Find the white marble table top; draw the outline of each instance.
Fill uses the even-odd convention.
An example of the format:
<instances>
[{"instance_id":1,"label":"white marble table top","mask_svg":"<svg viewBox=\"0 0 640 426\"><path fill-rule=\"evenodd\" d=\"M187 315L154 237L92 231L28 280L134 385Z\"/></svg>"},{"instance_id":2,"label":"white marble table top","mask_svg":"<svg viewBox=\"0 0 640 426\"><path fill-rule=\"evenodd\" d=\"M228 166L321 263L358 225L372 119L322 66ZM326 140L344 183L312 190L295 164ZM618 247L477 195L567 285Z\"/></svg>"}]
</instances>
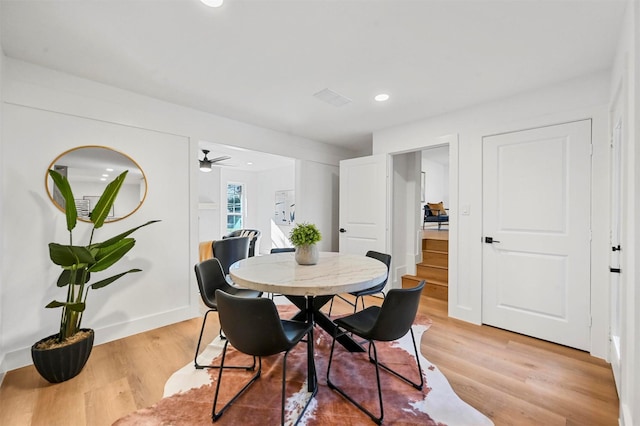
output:
<instances>
[{"instance_id":1,"label":"white marble table top","mask_svg":"<svg viewBox=\"0 0 640 426\"><path fill-rule=\"evenodd\" d=\"M311 296L328 295L351 292L372 287L384 281L387 276L387 270L386 265L378 260L361 255L342 254L333 252L321 252L318 263L314 265L298 265L294 258L295 253L281 253L252 257L234 263L229 270L230 276L236 284L242 287L268 292L300 296Z\"/></svg>"}]
</instances>

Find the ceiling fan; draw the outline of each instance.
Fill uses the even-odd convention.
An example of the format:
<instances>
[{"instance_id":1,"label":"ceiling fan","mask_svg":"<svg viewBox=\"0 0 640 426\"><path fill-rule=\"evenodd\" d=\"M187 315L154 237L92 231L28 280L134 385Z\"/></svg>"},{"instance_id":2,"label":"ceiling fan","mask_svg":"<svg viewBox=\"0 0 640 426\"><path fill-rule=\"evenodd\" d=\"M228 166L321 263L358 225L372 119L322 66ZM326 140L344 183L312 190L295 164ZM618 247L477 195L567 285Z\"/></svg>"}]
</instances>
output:
<instances>
[{"instance_id":1,"label":"ceiling fan","mask_svg":"<svg viewBox=\"0 0 640 426\"><path fill-rule=\"evenodd\" d=\"M225 155L211 159L210 160L207 156L210 151L203 148L204 158L201 160L199 160L199 167L201 171L206 172L211 172L211 166L214 164L230 159L231 157ZM224 164L219 164L222 165Z\"/></svg>"}]
</instances>

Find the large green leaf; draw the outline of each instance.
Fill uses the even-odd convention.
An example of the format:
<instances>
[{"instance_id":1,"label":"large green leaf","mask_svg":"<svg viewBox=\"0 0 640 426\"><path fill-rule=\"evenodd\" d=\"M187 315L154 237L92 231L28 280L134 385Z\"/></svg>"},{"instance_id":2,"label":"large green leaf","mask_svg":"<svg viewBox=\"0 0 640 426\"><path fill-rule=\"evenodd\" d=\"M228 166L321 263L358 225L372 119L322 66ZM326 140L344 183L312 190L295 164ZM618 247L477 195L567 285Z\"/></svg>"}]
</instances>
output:
<instances>
[{"instance_id":1,"label":"large green leaf","mask_svg":"<svg viewBox=\"0 0 640 426\"><path fill-rule=\"evenodd\" d=\"M90 217L91 221L94 225L94 228L100 228L104 223L104 221L108 215L114 203L118 193L125 179L128 172L126 169L124 172L107 185L96 205L92 211Z\"/></svg>"},{"instance_id":2,"label":"large green leaf","mask_svg":"<svg viewBox=\"0 0 640 426\"><path fill-rule=\"evenodd\" d=\"M140 228L144 227L153 223L160 222L160 220L152 220L122 233L111 238L101 243L92 244L91 248L100 248L110 246L119 241L123 239L134 232Z\"/></svg>"},{"instance_id":3,"label":"large green leaf","mask_svg":"<svg viewBox=\"0 0 640 426\"><path fill-rule=\"evenodd\" d=\"M63 287L69 284L71 280L72 271L68 269L64 269L59 277L57 281L57 287ZM90 274L91 273L87 272L84 282L82 282L82 270L78 270L76 273L75 282L76 285L85 284L90 280Z\"/></svg>"},{"instance_id":4,"label":"large green leaf","mask_svg":"<svg viewBox=\"0 0 640 426\"><path fill-rule=\"evenodd\" d=\"M49 243L49 247L50 257L54 264L64 267L74 267L79 268L83 265L91 265L95 263L95 260L90 251L85 246L76 246L62 245L55 243Z\"/></svg>"},{"instance_id":5,"label":"large green leaf","mask_svg":"<svg viewBox=\"0 0 640 426\"><path fill-rule=\"evenodd\" d=\"M95 264L89 267L89 271L96 272L107 269L121 259L128 251L132 249L135 244L135 240L132 238L126 238L109 246L100 248L95 252Z\"/></svg>"},{"instance_id":6,"label":"large green leaf","mask_svg":"<svg viewBox=\"0 0 640 426\"><path fill-rule=\"evenodd\" d=\"M83 312L85 309L85 303L81 302L75 303L62 302L56 301L55 300L44 306L47 308L52 308L65 307L72 311L79 312Z\"/></svg>"},{"instance_id":7,"label":"large green leaf","mask_svg":"<svg viewBox=\"0 0 640 426\"><path fill-rule=\"evenodd\" d=\"M70 231L75 228L77 221L77 213L74 196L68 179L55 170L49 170L49 173L57 189L59 190L65 201L65 206L60 206L64 208L67 222L67 230Z\"/></svg>"},{"instance_id":8,"label":"large green leaf","mask_svg":"<svg viewBox=\"0 0 640 426\"><path fill-rule=\"evenodd\" d=\"M131 269L131 270L124 272L103 280L99 281L95 283L90 286L92 289L98 289L106 286L110 284L125 275L129 273L132 273L141 272L141 269Z\"/></svg>"}]
</instances>

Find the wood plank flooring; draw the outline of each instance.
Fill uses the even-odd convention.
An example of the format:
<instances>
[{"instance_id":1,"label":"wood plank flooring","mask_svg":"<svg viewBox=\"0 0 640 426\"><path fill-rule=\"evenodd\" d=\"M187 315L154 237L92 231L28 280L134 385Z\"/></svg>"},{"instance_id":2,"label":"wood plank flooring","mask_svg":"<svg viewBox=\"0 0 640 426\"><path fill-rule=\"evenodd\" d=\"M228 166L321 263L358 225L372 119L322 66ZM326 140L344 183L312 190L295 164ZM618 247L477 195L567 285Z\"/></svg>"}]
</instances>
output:
<instances>
[{"instance_id":1,"label":"wood plank flooring","mask_svg":"<svg viewBox=\"0 0 640 426\"><path fill-rule=\"evenodd\" d=\"M424 297L419 310L433 319L433 326L424 334L421 344L421 352L446 375L457 395L492 419L496 425L617 425L618 401L609 364L583 352L487 326L476 326L446 317L446 302ZM191 362L202 318L196 318L94 347L93 352L83 372L77 377L67 382L55 385L47 384L31 366L7 372L0 388L0 425L66 425L109 425L117 419L137 409L151 405L161 398L165 382L173 372ZM217 317L214 313L203 341L211 341L217 332ZM336 298L334 312L347 312L349 307ZM369 298L366 304L379 303L377 299Z\"/></svg>"}]
</instances>

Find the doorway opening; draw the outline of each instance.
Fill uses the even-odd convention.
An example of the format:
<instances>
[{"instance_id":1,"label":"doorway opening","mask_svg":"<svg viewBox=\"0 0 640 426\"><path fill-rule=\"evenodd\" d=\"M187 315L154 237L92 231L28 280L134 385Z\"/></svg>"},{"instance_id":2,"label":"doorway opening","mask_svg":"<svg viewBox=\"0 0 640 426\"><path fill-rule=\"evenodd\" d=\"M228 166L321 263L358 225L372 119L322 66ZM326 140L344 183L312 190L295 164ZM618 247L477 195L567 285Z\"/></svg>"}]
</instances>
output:
<instances>
[{"instance_id":1,"label":"doorway opening","mask_svg":"<svg viewBox=\"0 0 640 426\"><path fill-rule=\"evenodd\" d=\"M296 174L295 159L246 149L238 147L200 141L199 146L200 160L203 155L203 150L207 150L209 159L220 159L212 163L207 173L198 173L199 231L199 240L203 242L220 239L231 231L241 228L259 230L260 236L256 253L269 253L271 248L288 246L288 236L292 221L277 220L281 217L275 214L279 194L286 193L294 201ZM294 208L289 205L288 213L292 213Z\"/></svg>"},{"instance_id":2,"label":"doorway opening","mask_svg":"<svg viewBox=\"0 0 640 426\"><path fill-rule=\"evenodd\" d=\"M416 249L415 264L407 268L408 273L402 276L402 287L412 287L422 280L426 281L426 287L422 294L448 302L449 271L449 222L450 200L450 148L447 144L439 146L427 148L415 153L419 159L419 180L417 202L413 203L414 207L418 214L417 232L412 232L416 239L411 243Z\"/></svg>"}]
</instances>

